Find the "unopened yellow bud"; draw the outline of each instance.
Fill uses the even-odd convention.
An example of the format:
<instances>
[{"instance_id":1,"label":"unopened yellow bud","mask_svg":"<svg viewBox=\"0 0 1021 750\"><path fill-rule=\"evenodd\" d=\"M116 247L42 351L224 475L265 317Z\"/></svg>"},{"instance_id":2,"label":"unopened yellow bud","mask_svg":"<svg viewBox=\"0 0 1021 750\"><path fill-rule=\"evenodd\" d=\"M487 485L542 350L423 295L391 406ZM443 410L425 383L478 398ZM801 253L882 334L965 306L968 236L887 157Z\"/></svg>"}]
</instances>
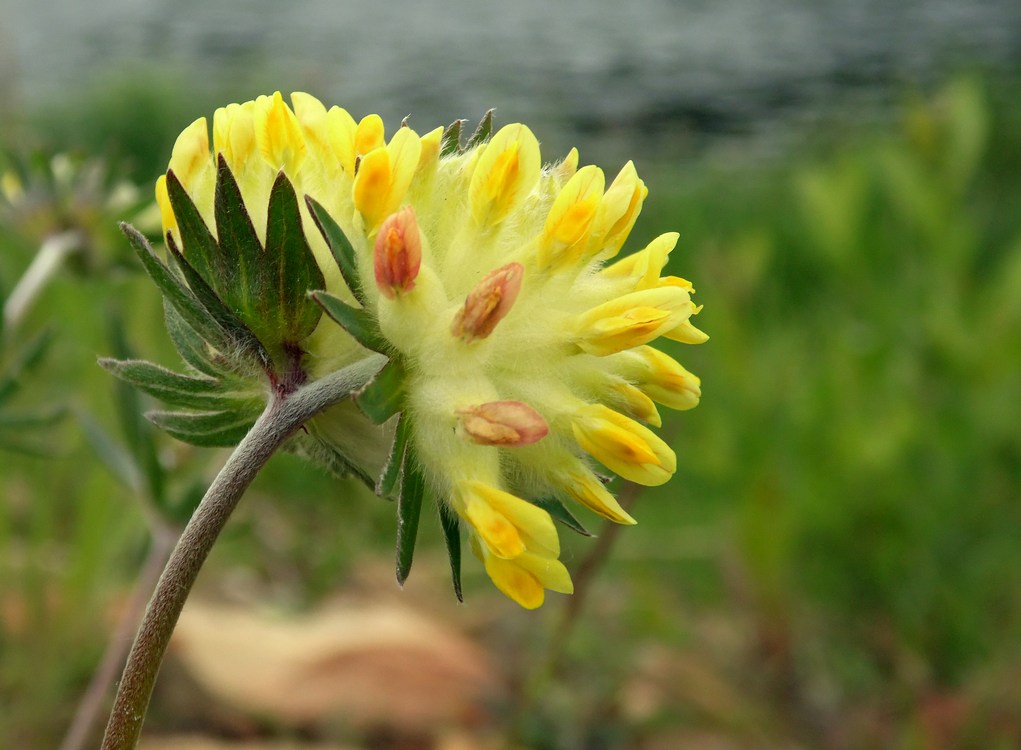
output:
<instances>
[{"instance_id":1,"label":"unopened yellow bud","mask_svg":"<svg viewBox=\"0 0 1021 750\"><path fill-rule=\"evenodd\" d=\"M625 405L627 411L645 423L658 427L662 426L662 420L653 400L639 388L627 382L618 382L611 387L613 391Z\"/></svg>"},{"instance_id":2,"label":"unopened yellow bud","mask_svg":"<svg viewBox=\"0 0 1021 750\"><path fill-rule=\"evenodd\" d=\"M520 401L497 401L462 408L457 410L460 426L469 439L481 445L511 447L527 445L539 441L549 433L549 427L544 418L534 408Z\"/></svg>"},{"instance_id":3,"label":"unopened yellow bud","mask_svg":"<svg viewBox=\"0 0 1021 750\"><path fill-rule=\"evenodd\" d=\"M380 293L390 299L414 288L421 264L421 238L414 210L408 206L386 218L382 225L374 243L374 265L375 277Z\"/></svg>"},{"instance_id":4,"label":"unopened yellow bud","mask_svg":"<svg viewBox=\"0 0 1021 750\"><path fill-rule=\"evenodd\" d=\"M474 169L469 187L469 198L472 214L477 224L483 227L491 227L499 224L517 207L538 181L541 171L541 158L538 142L531 130L524 125L517 123L502 127L485 146Z\"/></svg>"},{"instance_id":5,"label":"unopened yellow bud","mask_svg":"<svg viewBox=\"0 0 1021 750\"><path fill-rule=\"evenodd\" d=\"M512 262L493 271L483 278L468 296L464 305L454 318L451 328L452 335L461 338L467 343L488 337L499 323L510 311L520 291L525 268L520 263Z\"/></svg>"},{"instance_id":6,"label":"unopened yellow bud","mask_svg":"<svg viewBox=\"0 0 1021 750\"><path fill-rule=\"evenodd\" d=\"M662 484L669 480L676 469L676 457L673 451L659 438L647 428L601 404L589 404L575 411L572 423L575 438L583 449L614 472L625 478L642 485L653 486Z\"/></svg>"},{"instance_id":7,"label":"unopened yellow bud","mask_svg":"<svg viewBox=\"0 0 1021 750\"><path fill-rule=\"evenodd\" d=\"M693 325L688 319L685 319L675 327L663 333L666 338L683 343L692 344L699 344L704 343L709 340L709 336L705 333ZM701 310L701 306L697 307L692 306L691 315L695 315Z\"/></svg>"}]
</instances>

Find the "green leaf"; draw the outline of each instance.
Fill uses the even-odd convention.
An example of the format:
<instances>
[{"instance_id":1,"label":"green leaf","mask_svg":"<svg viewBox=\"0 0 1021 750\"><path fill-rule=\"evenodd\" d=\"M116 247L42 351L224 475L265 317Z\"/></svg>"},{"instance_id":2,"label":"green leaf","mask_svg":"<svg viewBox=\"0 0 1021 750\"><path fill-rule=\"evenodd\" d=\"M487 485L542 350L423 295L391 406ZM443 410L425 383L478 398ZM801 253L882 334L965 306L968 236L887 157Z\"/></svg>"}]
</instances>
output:
<instances>
[{"instance_id":1,"label":"green leaf","mask_svg":"<svg viewBox=\"0 0 1021 750\"><path fill-rule=\"evenodd\" d=\"M454 591L458 601L463 602L463 597L461 581L461 541L459 519L455 512L445 503L438 503L440 520L449 560Z\"/></svg>"},{"instance_id":2,"label":"green leaf","mask_svg":"<svg viewBox=\"0 0 1021 750\"><path fill-rule=\"evenodd\" d=\"M375 424L380 425L402 410L404 403L406 372L401 359L392 356L384 366L368 384L354 396L354 401L365 415Z\"/></svg>"},{"instance_id":3,"label":"green leaf","mask_svg":"<svg viewBox=\"0 0 1021 750\"><path fill-rule=\"evenodd\" d=\"M378 496L391 498L401 476L406 451L411 432L409 415L405 412L399 415L394 439L387 462L375 486L375 492Z\"/></svg>"},{"instance_id":4,"label":"green leaf","mask_svg":"<svg viewBox=\"0 0 1021 750\"><path fill-rule=\"evenodd\" d=\"M172 436L182 441L193 445L205 447L233 447L244 437L256 420L256 415L225 411L215 412L177 412L153 411L146 414L148 419Z\"/></svg>"},{"instance_id":5,"label":"green leaf","mask_svg":"<svg viewBox=\"0 0 1021 750\"><path fill-rule=\"evenodd\" d=\"M311 334L322 315L322 309L308 298L308 291L325 287L325 280L304 233L298 201L292 185L281 170L274 183L269 200L266 234L266 247L258 291L258 301L267 319L282 317L277 340L296 344Z\"/></svg>"},{"instance_id":6,"label":"green leaf","mask_svg":"<svg viewBox=\"0 0 1021 750\"><path fill-rule=\"evenodd\" d=\"M24 431L42 429L55 426L68 414L65 406L59 406L44 408L37 411L17 412L5 411L0 413L0 430L11 430Z\"/></svg>"},{"instance_id":7,"label":"green leaf","mask_svg":"<svg viewBox=\"0 0 1021 750\"><path fill-rule=\"evenodd\" d=\"M311 215L318 229L326 241L348 287L357 301L364 307L368 304L367 299L362 289L357 260L353 246L344 231L333 219L325 209L310 196L306 196L306 202Z\"/></svg>"},{"instance_id":8,"label":"green leaf","mask_svg":"<svg viewBox=\"0 0 1021 750\"><path fill-rule=\"evenodd\" d=\"M141 399L137 390L122 379L116 379L114 383L115 404L124 441L146 481L151 498L158 506L165 500L167 476L156 446L155 431L143 415ZM133 354L126 339L122 318L112 311L108 320L108 335L114 354L121 359L129 359ZM141 492L141 485L135 490Z\"/></svg>"},{"instance_id":9,"label":"green leaf","mask_svg":"<svg viewBox=\"0 0 1021 750\"><path fill-rule=\"evenodd\" d=\"M222 154L219 154L214 199L214 210L219 252L223 273L211 280L227 305L236 312L250 327L257 326L257 314L258 279L261 264L265 261L265 254L244 202L240 189Z\"/></svg>"},{"instance_id":10,"label":"green leaf","mask_svg":"<svg viewBox=\"0 0 1021 750\"><path fill-rule=\"evenodd\" d=\"M559 522L568 528L583 536L591 537L592 535L560 501L553 498L544 498L531 501L533 504L542 509L547 511L553 519Z\"/></svg>"},{"instance_id":11,"label":"green leaf","mask_svg":"<svg viewBox=\"0 0 1021 750\"><path fill-rule=\"evenodd\" d=\"M389 348L376 322L366 310L355 308L326 291L313 291L311 296L325 311L329 316L357 340L363 346L371 350L384 354L388 353Z\"/></svg>"},{"instance_id":12,"label":"green leaf","mask_svg":"<svg viewBox=\"0 0 1021 750\"><path fill-rule=\"evenodd\" d=\"M494 110L490 109L484 115L480 121L476 129L464 147L463 151L467 151L472 149L488 140L493 131L493 118Z\"/></svg>"},{"instance_id":13,"label":"green leaf","mask_svg":"<svg viewBox=\"0 0 1021 750\"><path fill-rule=\"evenodd\" d=\"M222 352L232 352L236 347L232 338L199 301L194 294L170 269L155 253L145 237L129 224L121 222L120 227L135 250L145 269L167 300L177 311L183 320L207 342Z\"/></svg>"},{"instance_id":14,"label":"green leaf","mask_svg":"<svg viewBox=\"0 0 1021 750\"><path fill-rule=\"evenodd\" d=\"M220 411L239 410L244 411L261 410L263 399L258 394L248 390L227 390L219 380L202 377L196 378L177 373L152 363L140 360L117 360L105 358L99 361L100 365L117 377L171 406Z\"/></svg>"},{"instance_id":15,"label":"green leaf","mask_svg":"<svg viewBox=\"0 0 1021 750\"><path fill-rule=\"evenodd\" d=\"M440 156L441 158L460 151L460 139L463 126L467 121L463 119L459 119L452 122L444 131L441 137L441 143Z\"/></svg>"},{"instance_id":16,"label":"green leaf","mask_svg":"<svg viewBox=\"0 0 1021 750\"><path fill-rule=\"evenodd\" d=\"M420 468L412 455L406 453L400 493L397 506L397 539L396 576L398 582L402 587L411 569L421 513L421 508L425 492L425 480Z\"/></svg>"}]
</instances>

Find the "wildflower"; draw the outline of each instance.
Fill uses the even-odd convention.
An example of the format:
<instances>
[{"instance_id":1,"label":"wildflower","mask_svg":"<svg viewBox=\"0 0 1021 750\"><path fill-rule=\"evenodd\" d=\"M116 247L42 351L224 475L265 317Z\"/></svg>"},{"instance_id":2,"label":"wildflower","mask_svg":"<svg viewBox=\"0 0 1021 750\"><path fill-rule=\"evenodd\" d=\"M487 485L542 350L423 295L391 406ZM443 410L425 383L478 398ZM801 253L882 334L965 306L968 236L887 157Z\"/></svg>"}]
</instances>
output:
<instances>
[{"instance_id":1,"label":"wildflower","mask_svg":"<svg viewBox=\"0 0 1021 750\"><path fill-rule=\"evenodd\" d=\"M543 166L538 142L527 126L512 123L491 134L488 118L465 147L460 144L459 125L420 135L404 124L387 139L383 122L374 114L359 121L339 107L328 109L308 94L292 94L290 108L279 94L216 110L210 143L206 120L198 120L179 137L167 173L156 186L170 248L241 322L267 354L262 365L271 383L319 377L362 358L384 354L388 362L352 404L332 408L307 425L306 452L331 457L399 500L398 576L406 576L422 496L438 499L448 544L458 544L458 523L467 527L469 544L498 588L526 608L540 606L546 591L572 591L552 517L573 520L561 501L574 501L617 523L635 523L593 471L596 464L639 484L662 485L676 470L675 453L646 426L661 424L656 405L690 409L700 398L699 380L651 345L659 336L696 344L706 337L689 322L697 312L689 282L660 274L677 235L662 235L641 252L605 266L623 247L648 192L629 161L607 188L601 169L579 165L576 149L558 164ZM232 354L206 344L205 357L214 365ZM303 294L308 288L328 315L320 317ZM287 216L292 191L299 221ZM235 255L209 249L236 243ZM199 216L211 239L195 228ZM228 205L234 189L242 206ZM304 283L301 295L286 291Z\"/></svg>"}]
</instances>

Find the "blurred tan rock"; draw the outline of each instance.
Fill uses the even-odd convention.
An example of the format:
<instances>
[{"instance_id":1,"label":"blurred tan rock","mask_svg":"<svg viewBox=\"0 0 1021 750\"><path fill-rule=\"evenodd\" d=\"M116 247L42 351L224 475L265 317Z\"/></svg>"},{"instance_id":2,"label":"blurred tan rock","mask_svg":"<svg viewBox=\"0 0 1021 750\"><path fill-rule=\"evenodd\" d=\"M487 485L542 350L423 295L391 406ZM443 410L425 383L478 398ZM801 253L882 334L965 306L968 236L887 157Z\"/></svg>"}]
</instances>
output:
<instances>
[{"instance_id":1,"label":"blurred tan rock","mask_svg":"<svg viewBox=\"0 0 1021 750\"><path fill-rule=\"evenodd\" d=\"M484 723L488 705L500 697L501 686L487 653L455 629L404 606L392 604L334 605L306 615L273 615L240 608L192 601L185 607L171 643L171 652L205 693L233 708L276 724L299 727L329 725L391 728L399 732L435 732L438 727Z\"/></svg>"},{"instance_id":2,"label":"blurred tan rock","mask_svg":"<svg viewBox=\"0 0 1021 750\"><path fill-rule=\"evenodd\" d=\"M242 742L218 740L199 736L185 735L167 737L145 738L140 743L139 750L358 750L350 745L325 744L312 744L288 742L266 742L260 741Z\"/></svg>"}]
</instances>

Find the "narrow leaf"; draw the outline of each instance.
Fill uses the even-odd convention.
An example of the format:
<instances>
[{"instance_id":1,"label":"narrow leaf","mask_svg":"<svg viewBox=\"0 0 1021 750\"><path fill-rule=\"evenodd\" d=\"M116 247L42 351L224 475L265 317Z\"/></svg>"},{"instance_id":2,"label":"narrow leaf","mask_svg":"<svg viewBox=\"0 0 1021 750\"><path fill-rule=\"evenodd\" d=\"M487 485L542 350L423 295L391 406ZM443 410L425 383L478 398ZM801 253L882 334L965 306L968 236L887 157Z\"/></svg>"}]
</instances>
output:
<instances>
[{"instance_id":1,"label":"narrow leaf","mask_svg":"<svg viewBox=\"0 0 1021 750\"><path fill-rule=\"evenodd\" d=\"M592 535L560 501L554 498L543 498L531 501L533 504L547 511L553 519L559 522L568 528L583 536L591 537Z\"/></svg>"},{"instance_id":2,"label":"narrow leaf","mask_svg":"<svg viewBox=\"0 0 1021 750\"><path fill-rule=\"evenodd\" d=\"M184 361L197 371L209 376L215 377L220 374L218 369L213 363L218 357L214 352L210 350L207 344L181 316L173 306L164 298L163 304L165 322L169 337Z\"/></svg>"},{"instance_id":3,"label":"narrow leaf","mask_svg":"<svg viewBox=\"0 0 1021 750\"><path fill-rule=\"evenodd\" d=\"M466 144L463 150L467 151L487 141L492 133L493 127L493 118L494 110L490 109L484 115L480 121L476 129Z\"/></svg>"},{"instance_id":4,"label":"narrow leaf","mask_svg":"<svg viewBox=\"0 0 1021 750\"><path fill-rule=\"evenodd\" d=\"M208 410L257 410L261 408L263 399L256 392L227 390L222 383L215 379L182 375L155 364L139 360L117 360L105 358L99 361L100 365L117 377L169 405Z\"/></svg>"},{"instance_id":5,"label":"narrow leaf","mask_svg":"<svg viewBox=\"0 0 1021 750\"><path fill-rule=\"evenodd\" d=\"M381 425L400 411L404 403L406 372L400 359L392 356L386 364L366 386L355 395L354 399L359 408L374 424Z\"/></svg>"},{"instance_id":6,"label":"narrow leaf","mask_svg":"<svg viewBox=\"0 0 1021 750\"><path fill-rule=\"evenodd\" d=\"M212 317L209 312L186 286L155 253L145 237L129 224L121 222L120 226L142 263L146 271L171 305L177 310L183 320L206 341L221 351L233 351L231 338L227 333Z\"/></svg>"},{"instance_id":7,"label":"narrow leaf","mask_svg":"<svg viewBox=\"0 0 1021 750\"><path fill-rule=\"evenodd\" d=\"M306 202L312 217L318 229L326 241L348 287L358 302L363 306L367 306L367 299L362 289L355 251L349 239L343 230L333 219L325 209L310 196L306 196Z\"/></svg>"},{"instance_id":8,"label":"narrow leaf","mask_svg":"<svg viewBox=\"0 0 1021 750\"><path fill-rule=\"evenodd\" d=\"M466 120L460 119L452 122L444 131L441 137L441 141L440 158L444 157L459 151L460 147L461 132Z\"/></svg>"},{"instance_id":9,"label":"narrow leaf","mask_svg":"<svg viewBox=\"0 0 1021 750\"><path fill-rule=\"evenodd\" d=\"M126 488L135 493L143 491L143 472L130 453L114 440L106 431L88 412L78 410L77 415L86 439L99 459L117 479L123 483Z\"/></svg>"},{"instance_id":10,"label":"narrow leaf","mask_svg":"<svg viewBox=\"0 0 1021 750\"><path fill-rule=\"evenodd\" d=\"M420 468L412 456L406 455L400 494L397 506L397 543L396 576L398 582L402 587L411 569L421 513L421 508L425 492L425 480Z\"/></svg>"},{"instance_id":11,"label":"narrow leaf","mask_svg":"<svg viewBox=\"0 0 1021 750\"><path fill-rule=\"evenodd\" d=\"M230 412L176 412L155 411L145 414L148 419L172 436L184 442L203 447L233 447L242 439L254 423L257 417L250 414Z\"/></svg>"},{"instance_id":12,"label":"narrow leaf","mask_svg":"<svg viewBox=\"0 0 1021 750\"><path fill-rule=\"evenodd\" d=\"M390 351L375 320L363 309L354 308L328 292L322 291L315 291L310 295L319 304L332 319L340 325L361 344L370 350L385 354Z\"/></svg>"},{"instance_id":13,"label":"narrow leaf","mask_svg":"<svg viewBox=\"0 0 1021 750\"><path fill-rule=\"evenodd\" d=\"M378 496L391 498L401 476L405 454L411 432L409 415L405 412L399 415L394 439L387 462L375 486L375 492Z\"/></svg>"},{"instance_id":14,"label":"narrow leaf","mask_svg":"<svg viewBox=\"0 0 1021 750\"><path fill-rule=\"evenodd\" d=\"M4 402L17 390L20 379L23 375L31 370L40 362L53 338L52 331L44 330L35 336L23 347L19 350L5 372L0 378L0 403Z\"/></svg>"},{"instance_id":15,"label":"narrow leaf","mask_svg":"<svg viewBox=\"0 0 1021 750\"><path fill-rule=\"evenodd\" d=\"M305 236L297 198L292 185L281 170L274 183L269 200L266 235L266 249L259 288L259 303L268 319L282 315L279 337L282 341L298 343L312 333L322 314L322 309L308 298L308 291L325 287L325 280Z\"/></svg>"},{"instance_id":16,"label":"narrow leaf","mask_svg":"<svg viewBox=\"0 0 1021 750\"><path fill-rule=\"evenodd\" d=\"M458 601L463 602L463 597L461 581L461 540L458 516L446 503L438 503L440 520L449 560L454 591Z\"/></svg>"}]
</instances>

